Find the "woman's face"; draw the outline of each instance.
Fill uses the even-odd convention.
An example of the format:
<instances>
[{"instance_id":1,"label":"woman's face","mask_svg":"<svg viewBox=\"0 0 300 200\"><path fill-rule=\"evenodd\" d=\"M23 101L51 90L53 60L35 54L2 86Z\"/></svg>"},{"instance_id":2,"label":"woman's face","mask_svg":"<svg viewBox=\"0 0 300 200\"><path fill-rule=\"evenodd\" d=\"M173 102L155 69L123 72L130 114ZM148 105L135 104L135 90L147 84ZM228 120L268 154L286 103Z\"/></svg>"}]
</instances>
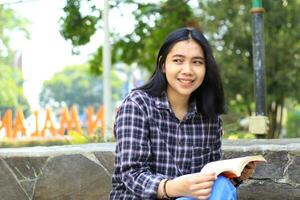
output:
<instances>
[{"instance_id":1,"label":"woman's face","mask_svg":"<svg viewBox=\"0 0 300 200\"><path fill-rule=\"evenodd\" d=\"M165 66L164 64L163 69L164 73L165 72L168 83L167 90L167 94L174 97L178 96L185 97L189 97L193 91L195 91L202 83L204 79L206 69L205 64L205 59L203 50L201 46L193 40L191 38L190 40L186 40L176 43L170 51L166 58Z\"/></svg>"}]
</instances>

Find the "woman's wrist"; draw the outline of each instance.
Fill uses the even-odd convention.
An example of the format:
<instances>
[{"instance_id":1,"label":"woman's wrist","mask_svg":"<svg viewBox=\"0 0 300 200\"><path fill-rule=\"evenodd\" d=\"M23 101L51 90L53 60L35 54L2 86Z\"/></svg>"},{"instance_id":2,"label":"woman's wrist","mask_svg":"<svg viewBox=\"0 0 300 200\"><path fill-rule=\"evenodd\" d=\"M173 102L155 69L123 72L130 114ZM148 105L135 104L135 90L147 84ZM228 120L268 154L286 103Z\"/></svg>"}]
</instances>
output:
<instances>
[{"instance_id":1,"label":"woman's wrist","mask_svg":"<svg viewBox=\"0 0 300 200\"><path fill-rule=\"evenodd\" d=\"M166 185L166 193L167 193L169 197L174 198L172 197L177 197L182 196L181 192L181 188L179 187L178 186L178 181L177 181L173 179L172 179L168 181Z\"/></svg>"},{"instance_id":2,"label":"woman's wrist","mask_svg":"<svg viewBox=\"0 0 300 200\"><path fill-rule=\"evenodd\" d=\"M157 195L159 199L170 199L175 197L184 196L184 192L182 190L182 186L180 186L180 182L179 182L174 179L164 179L159 183L158 195Z\"/></svg>"},{"instance_id":3,"label":"woman's wrist","mask_svg":"<svg viewBox=\"0 0 300 200\"><path fill-rule=\"evenodd\" d=\"M160 182L158 190L158 195L157 195L159 199L170 199L174 197L180 196L180 194L178 194L178 189L176 189L176 185L172 179L164 179Z\"/></svg>"},{"instance_id":4,"label":"woman's wrist","mask_svg":"<svg viewBox=\"0 0 300 200\"><path fill-rule=\"evenodd\" d=\"M165 179L163 183L162 190L162 199L169 199L172 198L168 195L167 188L167 183L171 180L169 179Z\"/></svg>"},{"instance_id":5,"label":"woman's wrist","mask_svg":"<svg viewBox=\"0 0 300 200\"><path fill-rule=\"evenodd\" d=\"M171 197L169 193L169 182L172 180L168 179L164 179L159 183L157 197L159 199L170 199Z\"/></svg>"}]
</instances>

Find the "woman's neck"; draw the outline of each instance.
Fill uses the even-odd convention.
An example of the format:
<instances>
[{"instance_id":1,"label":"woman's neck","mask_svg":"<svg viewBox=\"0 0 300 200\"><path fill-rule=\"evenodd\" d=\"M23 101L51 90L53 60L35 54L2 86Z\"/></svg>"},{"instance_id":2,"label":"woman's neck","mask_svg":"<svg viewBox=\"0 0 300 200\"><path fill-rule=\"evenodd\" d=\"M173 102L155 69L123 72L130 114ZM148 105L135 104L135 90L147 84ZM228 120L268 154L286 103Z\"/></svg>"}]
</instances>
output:
<instances>
[{"instance_id":1,"label":"woman's neck","mask_svg":"<svg viewBox=\"0 0 300 200\"><path fill-rule=\"evenodd\" d=\"M176 94L171 93L173 92L168 92L167 90L167 93L168 99L172 109L175 114L176 117L180 120L182 120L186 114L188 110L188 108L189 96L183 96Z\"/></svg>"}]
</instances>

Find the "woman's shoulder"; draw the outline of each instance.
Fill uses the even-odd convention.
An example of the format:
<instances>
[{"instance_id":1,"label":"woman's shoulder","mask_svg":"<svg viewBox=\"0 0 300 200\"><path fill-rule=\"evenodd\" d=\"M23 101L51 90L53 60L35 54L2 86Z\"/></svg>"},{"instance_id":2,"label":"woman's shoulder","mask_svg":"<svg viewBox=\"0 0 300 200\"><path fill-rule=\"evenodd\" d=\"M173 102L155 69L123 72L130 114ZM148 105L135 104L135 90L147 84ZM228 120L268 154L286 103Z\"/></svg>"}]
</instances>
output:
<instances>
[{"instance_id":1,"label":"woman's shoulder","mask_svg":"<svg viewBox=\"0 0 300 200\"><path fill-rule=\"evenodd\" d=\"M125 99L124 102L131 101L135 103L140 106L146 105L150 105L151 103L154 99L154 97L146 92L142 90L135 90L131 91Z\"/></svg>"},{"instance_id":2,"label":"woman's shoulder","mask_svg":"<svg viewBox=\"0 0 300 200\"><path fill-rule=\"evenodd\" d=\"M130 92L128 96L129 99L137 101L144 100L151 100L153 97L151 95L146 92L142 90L134 90Z\"/></svg>"}]
</instances>

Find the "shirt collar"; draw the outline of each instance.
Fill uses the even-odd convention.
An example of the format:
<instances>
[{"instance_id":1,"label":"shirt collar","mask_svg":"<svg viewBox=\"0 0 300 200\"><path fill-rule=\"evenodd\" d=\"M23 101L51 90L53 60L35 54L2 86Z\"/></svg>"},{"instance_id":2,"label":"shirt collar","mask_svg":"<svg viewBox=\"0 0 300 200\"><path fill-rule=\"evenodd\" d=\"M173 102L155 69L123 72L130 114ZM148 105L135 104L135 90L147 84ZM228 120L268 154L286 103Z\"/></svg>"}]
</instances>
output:
<instances>
[{"instance_id":1,"label":"shirt collar","mask_svg":"<svg viewBox=\"0 0 300 200\"><path fill-rule=\"evenodd\" d=\"M168 98L166 92L163 92L163 94L155 99L155 104L158 109L162 109L169 110L171 112L173 112L170 104L168 100ZM187 116L188 117L193 115L197 113L197 107L196 100L194 99L192 99L189 105Z\"/></svg>"},{"instance_id":2,"label":"shirt collar","mask_svg":"<svg viewBox=\"0 0 300 200\"><path fill-rule=\"evenodd\" d=\"M166 92L162 92L164 93L160 96L158 97L156 97L155 102L156 107L160 109L164 109L172 111L172 110L167 97Z\"/></svg>"},{"instance_id":3,"label":"shirt collar","mask_svg":"<svg viewBox=\"0 0 300 200\"><path fill-rule=\"evenodd\" d=\"M190 103L189 105L188 112L186 117L188 118L195 115L196 113L197 115L197 105L196 100L197 99L193 98Z\"/></svg>"}]
</instances>

